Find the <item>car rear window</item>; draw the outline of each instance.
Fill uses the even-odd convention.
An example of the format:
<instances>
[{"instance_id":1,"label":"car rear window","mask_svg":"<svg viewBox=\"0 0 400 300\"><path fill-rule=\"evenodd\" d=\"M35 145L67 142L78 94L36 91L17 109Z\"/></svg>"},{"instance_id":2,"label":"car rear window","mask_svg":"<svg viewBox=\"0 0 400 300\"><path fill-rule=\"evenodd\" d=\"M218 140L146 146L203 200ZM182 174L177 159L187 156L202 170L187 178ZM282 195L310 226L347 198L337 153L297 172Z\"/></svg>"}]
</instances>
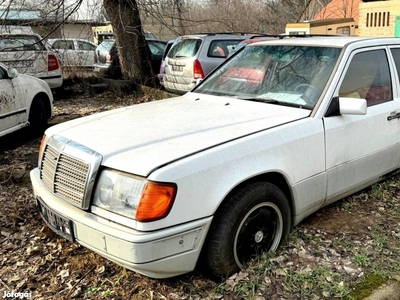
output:
<instances>
[{"instance_id":1,"label":"car rear window","mask_svg":"<svg viewBox=\"0 0 400 300\"><path fill-rule=\"evenodd\" d=\"M195 56L199 49L202 41L201 39L186 39L184 38L179 41L178 41L172 46L167 55L168 58L186 58Z\"/></svg>"},{"instance_id":2,"label":"car rear window","mask_svg":"<svg viewBox=\"0 0 400 300\"><path fill-rule=\"evenodd\" d=\"M113 40L106 40L108 41L103 41L97 48L98 51L105 51L109 52L112 47L113 46L115 41Z\"/></svg>"},{"instance_id":3,"label":"car rear window","mask_svg":"<svg viewBox=\"0 0 400 300\"><path fill-rule=\"evenodd\" d=\"M5 36L0 36L0 51L6 52L7 51L40 51L43 47L43 45L38 37L34 36L27 36L19 35L17 36L7 35Z\"/></svg>"}]
</instances>

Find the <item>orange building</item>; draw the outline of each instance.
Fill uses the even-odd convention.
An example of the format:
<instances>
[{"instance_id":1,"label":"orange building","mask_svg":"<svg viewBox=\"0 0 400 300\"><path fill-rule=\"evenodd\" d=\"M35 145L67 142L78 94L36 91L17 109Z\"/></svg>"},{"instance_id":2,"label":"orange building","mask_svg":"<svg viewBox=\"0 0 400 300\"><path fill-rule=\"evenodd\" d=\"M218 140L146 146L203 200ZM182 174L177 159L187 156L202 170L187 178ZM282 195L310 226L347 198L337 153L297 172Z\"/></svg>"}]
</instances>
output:
<instances>
[{"instance_id":1,"label":"orange building","mask_svg":"<svg viewBox=\"0 0 400 300\"><path fill-rule=\"evenodd\" d=\"M355 23L355 34L358 35L359 15L359 4L363 2L362 0L333 0L327 5L321 9L321 11L314 16L314 20L332 19L341 18L353 18Z\"/></svg>"}]
</instances>

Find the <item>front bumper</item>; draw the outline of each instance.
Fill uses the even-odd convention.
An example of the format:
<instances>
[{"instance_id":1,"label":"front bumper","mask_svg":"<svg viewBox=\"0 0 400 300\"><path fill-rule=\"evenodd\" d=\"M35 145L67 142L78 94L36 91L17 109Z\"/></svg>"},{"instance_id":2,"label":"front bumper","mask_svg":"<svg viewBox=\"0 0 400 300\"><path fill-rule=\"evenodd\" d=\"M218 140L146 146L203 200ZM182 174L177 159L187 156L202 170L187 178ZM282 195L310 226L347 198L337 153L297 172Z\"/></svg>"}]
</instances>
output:
<instances>
[{"instance_id":1,"label":"front bumper","mask_svg":"<svg viewBox=\"0 0 400 300\"><path fill-rule=\"evenodd\" d=\"M71 239L99 254L129 269L153 278L167 278L192 271L195 267L208 230L211 223L212 217L202 219L172 227L149 232L139 231L111 221L87 211L81 210L54 196L41 182L39 169L35 168L30 174L35 196L40 206L49 210L49 214L55 215L69 225L67 231L71 230ZM60 230L56 230L54 226L48 223L53 230L60 234ZM44 214L41 210L42 219ZM136 221L132 220L132 225Z\"/></svg>"}]
</instances>

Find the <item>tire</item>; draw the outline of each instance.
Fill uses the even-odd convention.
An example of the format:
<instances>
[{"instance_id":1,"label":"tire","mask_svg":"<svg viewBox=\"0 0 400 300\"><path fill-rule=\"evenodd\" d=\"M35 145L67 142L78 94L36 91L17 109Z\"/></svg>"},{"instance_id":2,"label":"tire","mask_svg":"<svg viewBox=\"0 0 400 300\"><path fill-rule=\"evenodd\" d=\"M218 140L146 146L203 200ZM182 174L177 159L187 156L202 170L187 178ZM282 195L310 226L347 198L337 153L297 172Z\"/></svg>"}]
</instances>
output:
<instances>
[{"instance_id":1,"label":"tire","mask_svg":"<svg viewBox=\"0 0 400 300\"><path fill-rule=\"evenodd\" d=\"M215 276L219 278L225 278L238 271L245 268L251 259L264 252L273 251L286 242L290 232L291 224L291 217L289 204L287 199L283 192L273 184L266 182L257 182L250 184L239 190L223 203L221 207L215 215L210 229L205 251L206 251L205 257L208 270Z\"/></svg>"},{"instance_id":2,"label":"tire","mask_svg":"<svg viewBox=\"0 0 400 300\"><path fill-rule=\"evenodd\" d=\"M43 101L40 97L36 96L33 100L31 104L30 112L29 113L29 120L31 132L36 135L41 135L47 127L48 124L47 121L48 120L45 107Z\"/></svg>"}]
</instances>

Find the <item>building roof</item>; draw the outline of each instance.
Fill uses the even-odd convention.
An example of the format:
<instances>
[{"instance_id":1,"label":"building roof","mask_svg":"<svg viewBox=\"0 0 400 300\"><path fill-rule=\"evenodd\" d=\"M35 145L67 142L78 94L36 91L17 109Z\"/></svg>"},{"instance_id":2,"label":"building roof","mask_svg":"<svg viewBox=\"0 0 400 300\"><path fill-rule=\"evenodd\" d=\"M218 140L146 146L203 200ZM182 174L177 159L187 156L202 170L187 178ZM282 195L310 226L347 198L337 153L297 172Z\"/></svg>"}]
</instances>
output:
<instances>
[{"instance_id":1,"label":"building roof","mask_svg":"<svg viewBox=\"0 0 400 300\"><path fill-rule=\"evenodd\" d=\"M0 20L25 20L23 21L31 20L41 20L42 18L42 12L39 10L27 10L7 9L0 9Z\"/></svg>"}]
</instances>

